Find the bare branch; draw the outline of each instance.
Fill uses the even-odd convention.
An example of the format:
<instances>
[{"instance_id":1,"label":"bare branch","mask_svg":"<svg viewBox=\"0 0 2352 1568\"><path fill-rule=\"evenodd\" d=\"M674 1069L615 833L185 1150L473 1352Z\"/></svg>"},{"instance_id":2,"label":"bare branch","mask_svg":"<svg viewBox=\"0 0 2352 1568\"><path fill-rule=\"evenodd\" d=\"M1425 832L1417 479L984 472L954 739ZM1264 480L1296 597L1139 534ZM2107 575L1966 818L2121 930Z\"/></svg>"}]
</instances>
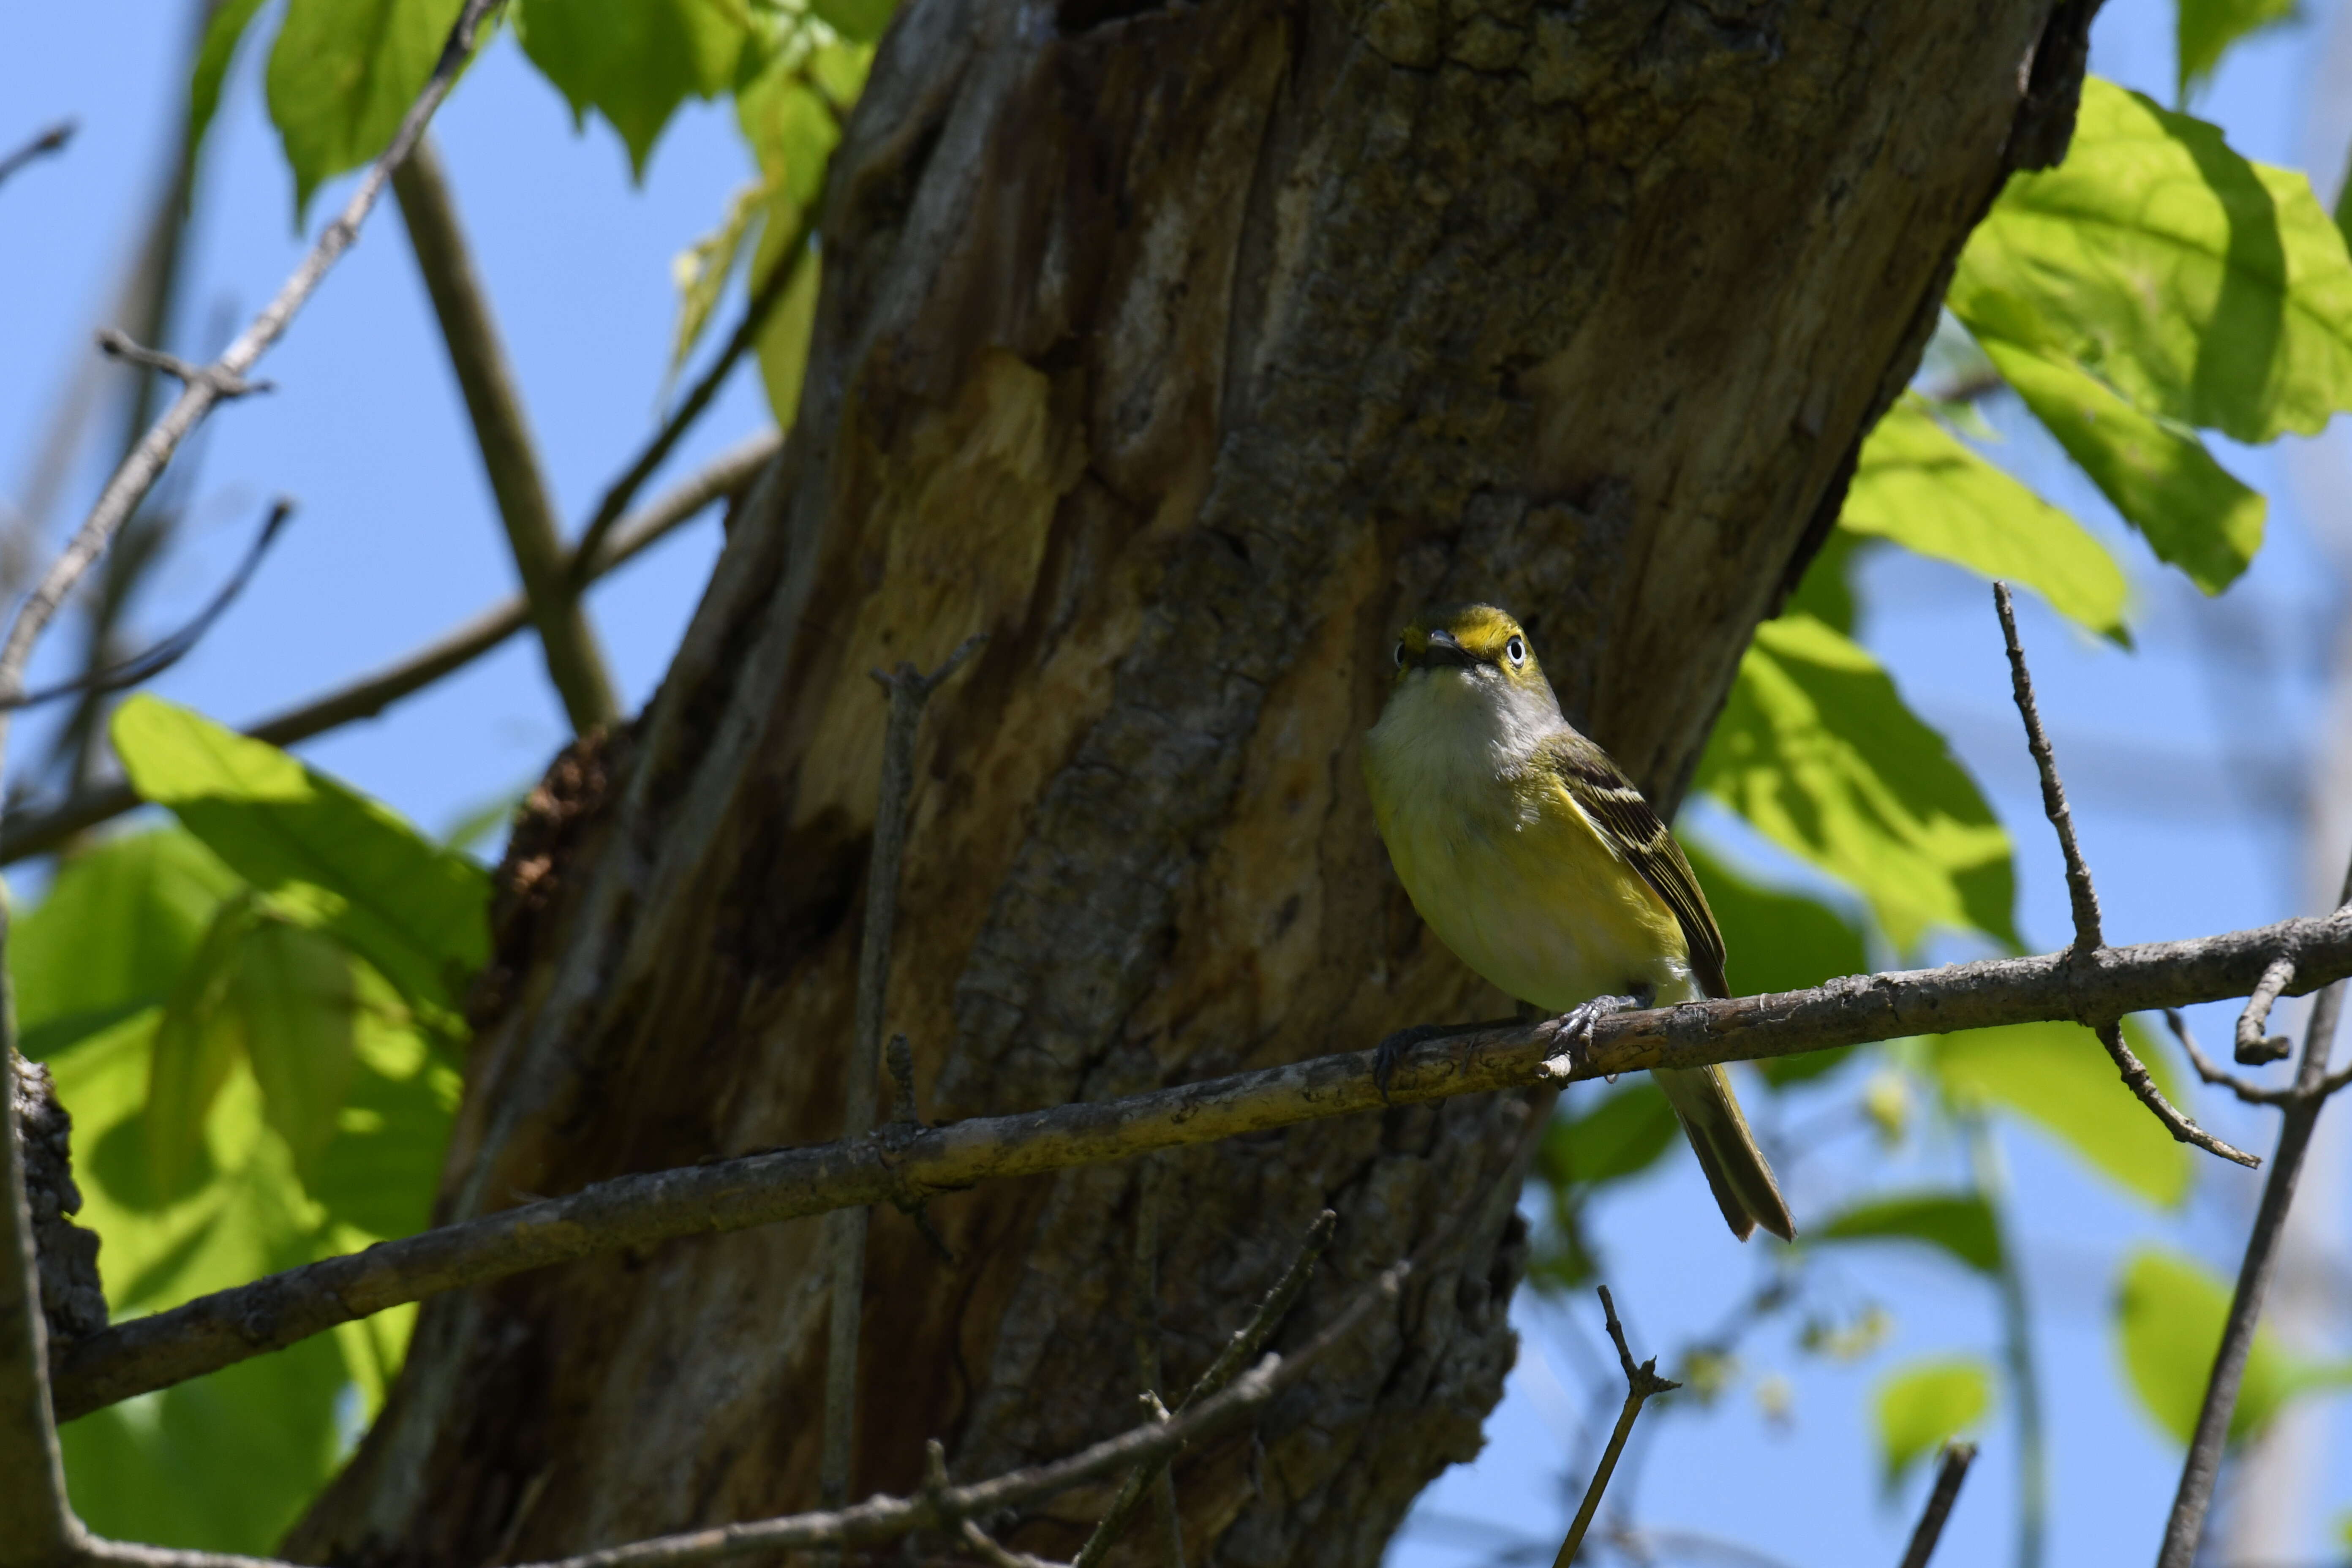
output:
<instances>
[{"instance_id":1,"label":"bare branch","mask_svg":"<svg viewBox=\"0 0 2352 1568\"><path fill-rule=\"evenodd\" d=\"M845 1142L868 1136L876 1126L881 1067L881 1037L912 781L914 750L923 710L933 691L961 667L984 638L975 636L962 642L939 668L927 676L903 661L893 673L872 672L887 693L888 702L858 972L852 1054L847 1068L842 1139ZM856 1378L868 1218L863 1205L837 1209L828 1215L827 1242L830 1300L824 1436L820 1469L821 1497L828 1506L839 1506L848 1497L855 1437Z\"/></svg>"},{"instance_id":2,"label":"bare branch","mask_svg":"<svg viewBox=\"0 0 2352 1568\"><path fill-rule=\"evenodd\" d=\"M1974 1443L1953 1443L1945 1446L1937 1479L1899 1568L1927 1568L1977 1450Z\"/></svg>"},{"instance_id":3,"label":"bare branch","mask_svg":"<svg viewBox=\"0 0 2352 1568\"><path fill-rule=\"evenodd\" d=\"M1569 1568L1576 1557L1645 1400L1677 1389L1682 1385L1656 1374L1654 1356L1636 1366L1606 1286L1599 1288L1608 1333L1616 1349L1628 1388L1620 1415L1555 1561L1554 1568Z\"/></svg>"},{"instance_id":4,"label":"bare branch","mask_svg":"<svg viewBox=\"0 0 2352 1568\"><path fill-rule=\"evenodd\" d=\"M1311 1278L1315 1266L1335 1232L1338 1215L1328 1208L1318 1215L1291 1263L1252 1315L1198 1378L1177 1407L1181 1414L1224 1388L1251 1357L1255 1356L1281 1325ZM1165 1471L1173 1450L1160 1464L1142 1466L1129 1475L1113 1502L1072 1563L1072 1568L1094 1568L1112 1547L1146 1492Z\"/></svg>"},{"instance_id":5,"label":"bare branch","mask_svg":"<svg viewBox=\"0 0 2352 1568\"><path fill-rule=\"evenodd\" d=\"M2339 979L2322 989L2311 1008L2291 1100L2284 1107L2277 1146L2242 1258L2231 1300L2159 1552L2158 1568L2191 1568L2200 1543L2263 1303L2304 1161L2327 1096L2328 1065L2344 997L2344 986ZM2352 908L2352 865L2347 867L2336 914Z\"/></svg>"},{"instance_id":6,"label":"bare branch","mask_svg":"<svg viewBox=\"0 0 2352 1568\"><path fill-rule=\"evenodd\" d=\"M229 579L197 616L178 630L135 656L67 681L12 697L0 697L0 710L21 710L66 697L110 692L141 684L170 668L192 650L243 589L295 509L291 500L281 498L275 502L256 539Z\"/></svg>"},{"instance_id":7,"label":"bare branch","mask_svg":"<svg viewBox=\"0 0 2352 1568\"><path fill-rule=\"evenodd\" d=\"M2053 752L2039 715L2031 678L2016 626L2011 595L2006 583L1995 582L1993 593L2011 668L2013 697L2027 732L2029 747L2039 773L2045 813L2058 837L2063 859L2075 931L2074 952L2087 955L2103 946L2101 914L2087 865L2077 843L2062 782L2056 768Z\"/></svg>"},{"instance_id":8,"label":"bare branch","mask_svg":"<svg viewBox=\"0 0 2352 1568\"><path fill-rule=\"evenodd\" d=\"M218 365L197 365L172 354L142 346L118 328L101 328L96 335L98 345L108 357L163 372L188 385L207 384L222 401L275 391L275 383L265 379L249 380L222 370Z\"/></svg>"},{"instance_id":9,"label":"bare branch","mask_svg":"<svg viewBox=\"0 0 2352 1568\"><path fill-rule=\"evenodd\" d=\"M378 712L471 663L530 625L526 600L518 595L469 620L394 665L254 725L244 733L284 747ZM779 451L782 438L772 430L741 443L633 515L610 536L595 564L592 579L616 569L698 514L711 501L740 492ZM12 812L0 838L0 864L9 864L50 851L83 831L136 808L140 800L124 784L117 783L84 790L48 810L19 816Z\"/></svg>"},{"instance_id":10,"label":"bare branch","mask_svg":"<svg viewBox=\"0 0 2352 1568\"><path fill-rule=\"evenodd\" d=\"M2291 1052L2291 1042L2284 1037L2265 1037L2263 1032L2275 1000L2294 977L2294 964L2291 957L2280 956L2265 971L2241 1014L2235 1031L2234 1058L2241 1066L2257 1066L2282 1059Z\"/></svg>"},{"instance_id":11,"label":"bare branch","mask_svg":"<svg viewBox=\"0 0 2352 1568\"><path fill-rule=\"evenodd\" d=\"M744 315L722 350L632 464L607 490L581 535L576 559L585 560L613 530L635 493L666 459L679 438L706 408L740 359L752 347L767 320L787 290L796 266L805 259L823 197L822 191L804 211L799 227L750 300Z\"/></svg>"},{"instance_id":12,"label":"bare branch","mask_svg":"<svg viewBox=\"0 0 2352 1568\"><path fill-rule=\"evenodd\" d=\"M0 156L0 183L4 183L27 164L43 156L59 152L67 145L78 128L78 121L68 119L50 126L14 151Z\"/></svg>"},{"instance_id":13,"label":"bare branch","mask_svg":"<svg viewBox=\"0 0 2352 1568\"><path fill-rule=\"evenodd\" d=\"M351 247L394 169L408 156L431 116L447 94L462 64L471 55L480 25L501 0L467 0L427 82L387 147L361 180L352 197L273 299L209 368L229 378L243 378L282 333L342 254ZM36 637L63 599L62 584L77 580L151 490L181 443L222 399L215 376L192 382L117 468L91 510L26 605L38 611L29 622L20 615L16 633ZM0 649L0 665L24 662L12 635L12 646Z\"/></svg>"},{"instance_id":14,"label":"bare branch","mask_svg":"<svg viewBox=\"0 0 2352 1568\"><path fill-rule=\"evenodd\" d=\"M2177 1141L2189 1143L2243 1167L2259 1168L2262 1160L2207 1132L2170 1103L2156 1085L2151 1075L2123 1037L2119 1022L2105 1022L2096 1026L2096 1036L2119 1070L2123 1081Z\"/></svg>"},{"instance_id":15,"label":"bare branch","mask_svg":"<svg viewBox=\"0 0 2352 1568\"><path fill-rule=\"evenodd\" d=\"M68 1416L192 1377L392 1306L593 1254L798 1218L852 1205L908 1201L993 1179L1093 1164L1382 1107L1370 1052L1343 1053L1147 1093L913 1130L889 1129L857 1142L781 1151L624 1178L306 1266L108 1329L65 1352L58 1377L58 1405ZM1695 1068L1890 1038L2037 1021L2106 1016L2245 995L2275 952L2296 953L2299 984L2321 984L2352 973L2352 910L2203 939L2102 949L2091 963L2065 952L1843 979L1806 991L1623 1012L1593 1022L1589 1037L1566 1038L1560 1020L1515 1020L1416 1047L1404 1055L1388 1091L1401 1104L1664 1068Z\"/></svg>"},{"instance_id":16,"label":"bare branch","mask_svg":"<svg viewBox=\"0 0 2352 1568\"><path fill-rule=\"evenodd\" d=\"M2011 594L2006 583L1994 582L1993 594L2011 673L2013 695L2040 778L2045 813L2059 839L2074 916L2075 940L2068 957L2086 961L2097 958L2104 951L2101 913L2087 864L2080 849L2052 746L2040 717L2029 670L2016 626ZM2118 1015L2084 1015L2117 1068L2124 1082L2177 1141L2189 1143L2241 1165L2258 1167L2260 1160L2206 1132L2167 1100L2122 1036Z\"/></svg>"},{"instance_id":17,"label":"bare branch","mask_svg":"<svg viewBox=\"0 0 2352 1568\"><path fill-rule=\"evenodd\" d=\"M2166 1008L2165 1016L2169 1029L2187 1053L2198 1076L2209 1085L2229 1089L2242 1103L2278 1106L2289 1103L2295 1094L2292 1087L2280 1089L2264 1089L2222 1068L2207 1057L2190 1031L2184 1016L2177 1009Z\"/></svg>"},{"instance_id":18,"label":"bare branch","mask_svg":"<svg viewBox=\"0 0 2352 1568\"><path fill-rule=\"evenodd\" d=\"M392 176L406 227L457 378L549 670L575 731L585 732L617 718L618 703L605 660L579 596L568 577L568 561L543 469L530 431L520 394L434 143L420 136L413 154Z\"/></svg>"}]
</instances>

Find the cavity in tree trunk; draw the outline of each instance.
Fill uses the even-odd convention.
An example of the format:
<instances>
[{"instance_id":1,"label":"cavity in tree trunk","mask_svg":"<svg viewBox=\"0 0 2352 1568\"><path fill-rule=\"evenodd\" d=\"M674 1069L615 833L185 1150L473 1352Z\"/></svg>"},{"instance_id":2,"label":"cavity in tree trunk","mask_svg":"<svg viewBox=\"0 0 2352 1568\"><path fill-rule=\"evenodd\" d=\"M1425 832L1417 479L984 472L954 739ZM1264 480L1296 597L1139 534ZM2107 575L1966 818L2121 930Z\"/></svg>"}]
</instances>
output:
<instances>
[{"instance_id":1,"label":"cavity in tree trunk","mask_svg":"<svg viewBox=\"0 0 2352 1568\"><path fill-rule=\"evenodd\" d=\"M1393 629L1425 601L1491 597L1527 621L1569 712L1670 810L1748 640L1833 520L1861 437L1913 371L1958 246L2011 166L2054 158L2070 126L2089 7L2035 0L1763 5L1209 4L1166 8L909 0L883 47L830 182L824 289L801 418L784 456L742 512L668 679L635 724L561 759L516 835L442 1213L472 1215L606 1176L835 1134L885 700L866 672L904 658L928 668L973 631L992 640L926 718L887 1027L910 1036L927 1118L947 1119L1115 1094L1371 1042L1396 1026L1506 1009L1423 931L1388 869L1358 777L1356 743L1381 703ZM293 1543L319 1558L425 1564L519 1560L814 1503L826 1307L819 1226L804 1223L581 1264L428 1303L387 1414ZM1391 1318L1322 1364L1258 1429L1179 1464L1177 1491L1194 1562L1370 1564L1424 1482L1473 1453L1515 1349L1506 1312L1524 1253L1510 1161L1532 1103L1488 1100L1399 1110L1168 1156L1159 1215L1159 1344L1170 1385L1185 1386L1329 1205L1339 1237L1286 1339L1481 1188L1489 1194ZM961 1478L1071 1449L1135 1421L1138 1351L1128 1285L1139 1169L1118 1166L990 1186L931 1205L949 1262L899 1214L877 1212L871 1241L856 1490L912 1489L932 1435ZM1066 1556L1108 1489L1012 1529L1014 1545Z\"/></svg>"}]
</instances>

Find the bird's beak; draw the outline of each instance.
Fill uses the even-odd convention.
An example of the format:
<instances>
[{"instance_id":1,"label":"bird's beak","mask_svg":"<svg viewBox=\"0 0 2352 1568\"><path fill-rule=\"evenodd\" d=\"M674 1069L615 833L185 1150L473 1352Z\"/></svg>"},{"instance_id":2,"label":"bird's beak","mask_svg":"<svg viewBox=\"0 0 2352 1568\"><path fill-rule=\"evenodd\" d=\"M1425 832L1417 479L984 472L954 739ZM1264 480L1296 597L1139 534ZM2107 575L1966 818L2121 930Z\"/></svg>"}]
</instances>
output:
<instances>
[{"instance_id":1,"label":"bird's beak","mask_svg":"<svg viewBox=\"0 0 2352 1568\"><path fill-rule=\"evenodd\" d=\"M1479 662L1450 632L1440 629L1429 633L1424 651L1417 662L1423 668L1472 668Z\"/></svg>"}]
</instances>

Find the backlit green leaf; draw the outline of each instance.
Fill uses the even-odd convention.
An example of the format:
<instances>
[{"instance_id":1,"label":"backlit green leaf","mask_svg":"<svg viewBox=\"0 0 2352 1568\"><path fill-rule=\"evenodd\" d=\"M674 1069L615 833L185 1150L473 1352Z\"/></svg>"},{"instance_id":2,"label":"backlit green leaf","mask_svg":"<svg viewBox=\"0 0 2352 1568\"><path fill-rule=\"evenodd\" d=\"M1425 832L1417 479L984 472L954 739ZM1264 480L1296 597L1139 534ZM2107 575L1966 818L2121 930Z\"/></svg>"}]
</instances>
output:
<instances>
[{"instance_id":1,"label":"backlit green leaf","mask_svg":"<svg viewBox=\"0 0 2352 1568\"><path fill-rule=\"evenodd\" d=\"M1759 626L1699 767L1696 783L1774 840L1862 892L1895 945L1909 951L1932 927L1974 928L2014 945L2012 873L2008 837L1942 739L1909 711L1890 679L1866 651L1816 619L1785 616Z\"/></svg>"},{"instance_id":2,"label":"backlit green leaf","mask_svg":"<svg viewBox=\"0 0 2352 1568\"><path fill-rule=\"evenodd\" d=\"M2037 592L2059 612L2086 627L2122 642L2126 584L2122 571L2105 549L2064 511L2050 505L1948 433L1917 397L1906 397L1890 409L1864 443L1840 521L1841 529L1893 541L1915 552L1958 563L1990 578L2005 578Z\"/></svg>"},{"instance_id":3,"label":"backlit green leaf","mask_svg":"<svg viewBox=\"0 0 2352 1568\"><path fill-rule=\"evenodd\" d=\"M708 324L711 313L738 268L743 245L763 209L767 192L763 182L752 182L737 191L717 227L672 259L672 278L680 300L667 377L674 378L683 367Z\"/></svg>"},{"instance_id":4,"label":"backlit green leaf","mask_svg":"<svg viewBox=\"0 0 2352 1568\"><path fill-rule=\"evenodd\" d=\"M268 109L296 182L296 216L298 227L313 192L327 179L372 161L384 150L437 63L465 0L289 0L265 76Z\"/></svg>"},{"instance_id":5,"label":"backlit green leaf","mask_svg":"<svg viewBox=\"0 0 2352 1568\"><path fill-rule=\"evenodd\" d=\"M1884 1487L1891 1491L1915 1462L1975 1426L1991 1408L1993 1383L1991 1369L1973 1357L1957 1357L1916 1362L1896 1370L1879 1382L1874 1403Z\"/></svg>"},{"instance_id":6,"label":"backlit green leaf","mask_svg":"<svg viewBox=\"0 0 2352 1568\"><path fill-rule=\"evenodd\" d=\"M198 949L184 969L153 1033L146 1101L141 1116L153 1198L168 1202L186 1194L210 1177L212 1168L203 1157L214 1101L239 1058L242 1043L227 1003L240 947L257 919L248 897L225 901Z\"/></svg>"},{"instance_id":7,"label":"backlit green leaf","mask_svg":"<svg viewBox=\"0 0 2352 1568\"><path fill-rule=\"evenodd\" d=\"M527 55L566 99L578 123L592 108L604 116L625 142L635 174L641 178L653 145L676 110L688 97L711 98L731 86L747 39L745 9L714 0L518 0L514 22Z\"/></svg>"},{"instance_id":8,"label":"backlit green leaf","mask_svg":"<svg viewBox=\"0 0 2352 1568\"><path fill-rule=\"evenodd\" d=\"M2294 16L2296 0L2176 0L2176 92L2184 103L2195 89L2210 76L2223 53L2242 37Z\"/></svg>"},{"instance_id":9,"label":"backlit green leaf","mask_svg":"<svg viewBox=\"0 0 2352 1568\"><path fill-rule=\"evenodd\" d=\"M796 420L822 271L821 259L813 247L803 246L783 295L770 312L755 342L764 390L779 427L789 429ZM770 239L780 232L784 215L772 212L753 265L752 277L764 279L782 258L781 250L771 251Z\"/></svg>"},{"instance_id":10,"label":"backlit green leaf","mask_svg":"<svg viewBox=\"0 0 2352 1568\"><path fill-rule=\"evenodd\" d=\"M40 904L14 922L6 947L23 1050L32 1059L44 1059L73 1041L166 1001L222 902L243 886L232 872L184 829L168 827L117 837L65 859Z\"/></svg>"},{"instance_id":11,"label":"backlit green leaf","mask_svg":"<svg viewBox=\"0 0 2352 1568\"><path fill-rule=\"evenodd\" d=\"M1998 1220L1981 1195L1972 1193L1920 1193L1878 1198L1863 1203L1806 1230L1806 1238L1814 1244L1904 1238L1935 1247L1969 1268L1990 1276L2001 1267L2002 1247Z\"/></svg>"},{"instance_id":12,"label":"backlit green leaf","mask_svg":"<svg viewBox=\"0 0 2352 1568\"><path fill-rule=\"evenodd\" d=\"M1759 994L1809 988L1834 977L1867 972L1869 966L1862 931L1842 913L1823 902L1801 894L1763 888L1741 877L1687 838L1683 844L1726 941L1727 977L1734 995ZM1763 1060L1754 1064L1769 1082L1780 1086L1818 1077L1843 1060L1853 1047L1837 1047Z\"/></svg>"},{"instance_id":13,"label":"backlit green leaf","mask_svg":"<svg viewBox=\"0 0 2352 1568\"><path fill-rule=\"evenodd\" d=\"M2153 1248L2140 1248L2124 1261L2114 1297L2117 1343L2128 1381L2144 1409L2159 1426L2185 1446L2192 1435L2228 1313L2231 1288L2194 1259ZM2310 1366L2291 1354L2266 1328L2257 1328L2229 1430L2232 1444L2260 1433L2292 1397L2344 1380L2340 1371Z\"/></svg>"},{"instance_id":14,"label":"backlit green leaf","mask_svg":"<svg viewBox=\"0 0 2352 1568\"><path fill-rule=\"evenodd\" d=\"M2302 173L2251 163L2227 147L2219 130L2095 78L2085 82L2071 151L2059 168L2013 176L1963 254L1948 300L1978 337L2003 337L2078 365L2147 414L2260 443L2289 431L2315 434L2352 401L2352 260ZM2019 335L2023 320L2036 324L2034 336Z\"/></svg>"},{"instance_id":15,"label":"backlit green leaf","mask_svg":"<svg viewBox=\"0 0 2352 1568\"><path fill-rule=\"evenodd\" d=\"M850 39L869 42L880 37L895 10L897 0L812 0L811 7L818 16Z\"/></svg>"},{"instance_id":16,"label":"backlit green leaf","mask_svg":"<svg viewBox=\"0 0 2352 1568\"><path fill-rule=\"evenodd\" d=\"M2266 500L2226 471L2191 429L2147 416L2091 375L2055 356L1989 335L1984 346L2021 399L2128 521L2139 530L2158 557L2179 568L2207 594L2220 593L2242 574L2263 541Z\"/></svg>"},{"instance_id":17,"label":"backlit green leaf","mask_svg":"<svg viewBox=\"0 0 2352 1568\"><path fill-rule=\"evenodd\" d=\"M1945 1095L1957 1105L1992 1105L2016 1113L2060 1140L2096 1169L2151 1203L2174 1207L2186 1198L2191 1178L2191 1155L2187 1146L2175 1142L2121 1081L2117 1069L2094 1034L2077 1024L2049 1022L1969 1031L1935 1037L1930 1058ZM2179 1104L2180 1090L2168 1054L2149 1033L2126 1021L2127 1039L2168 1099Z\"/></svg>"},{"instance_id":18,"label":"backlit green leaf","mask_svg":"<svg viewBox=\"0 0 2352 1568\"><path fill-rule=\"evenodd\" d=\"M319 1162L338 1131L339 1120L353 1075L353 1035L357 1003L352 964L340 946L317 932L278 920L256 921L240 943L228 996L229 1008L263 1096L265 1120L290 1147L297 1172L308 1184L316 1181Z\"/></svg>"},{"instance_id":19,"label":"backlit green leaf","mask_svg":"<svg viewBox=\"0 0 2352 1568\"><path fill-rule=\"evenodd\" d=\"M413 1005L431 1009L453 1025L464 987L487 957L488 878L472 861L436 845L392 812L269 745L240 736L181 708L142 694L122 704L111 721L114 744L132 784L143 797L171 808L183 825L263 894L272 913L332 935L381 971Z\"/></svg>"},{"instance_id":20,"label":"backlit green leaf","mask_svg":"<svg viewBox=\"0 0 2352 1568\"><path fill-rule=\"evenodd\" d=\"M210 121L216 110L221 89L236 47L262 0L220 0L208 16L192 71L188 98L189 127L187 136L191 157L200 149Z\"/></svg>"},{"instance_id":21,"label":"backlit green leaf","mask_svg":"<svg viewBox=\"0 0 2352 1568\"><path fill-rule=\"evenodd\" d=\"M1625 1178L1651 1167L1675 1141L1679 1130L1673 1110L1654 1083L1646 1075L1617 1088L1575 1115L1557 1117L1547 1128L1538 1153L1538 1171L1554 1186L1590 1185Z\"/></svg>"}]
</instances>

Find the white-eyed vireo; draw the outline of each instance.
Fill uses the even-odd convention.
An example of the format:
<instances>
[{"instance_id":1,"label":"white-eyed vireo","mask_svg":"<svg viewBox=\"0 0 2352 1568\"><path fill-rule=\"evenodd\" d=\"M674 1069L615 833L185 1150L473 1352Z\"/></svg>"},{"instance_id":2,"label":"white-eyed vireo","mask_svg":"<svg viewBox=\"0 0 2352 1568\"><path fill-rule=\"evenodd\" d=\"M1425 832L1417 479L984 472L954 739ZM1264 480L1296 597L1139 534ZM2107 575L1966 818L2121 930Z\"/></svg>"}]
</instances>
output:
<instances>
[{"instance_id":1,"label":"white-eyed vireo","mask_svg":"<svg viewBox=\"0 0 2352 1568\"><path fill-rule=\"evenodd\" d=\"M1670 832L1609 755L1568 723L1522 628L1509 614L1488 605L1428 610L1407 627L1396 646L1393 689L1363 749L1365 772L1380 829L1403 886L1430 928L1475 971L1513 996L1589 1026L1591 1018L1622 1006L1665 1005L1727 995L1723 940L1692 869ZM1682 1124L1731 1229L1745 1240L1759 1224L1785 1240L1794 1234L1787 1207L1720 1067L1654 1074Z\"/></svg>"}]
</instances>

